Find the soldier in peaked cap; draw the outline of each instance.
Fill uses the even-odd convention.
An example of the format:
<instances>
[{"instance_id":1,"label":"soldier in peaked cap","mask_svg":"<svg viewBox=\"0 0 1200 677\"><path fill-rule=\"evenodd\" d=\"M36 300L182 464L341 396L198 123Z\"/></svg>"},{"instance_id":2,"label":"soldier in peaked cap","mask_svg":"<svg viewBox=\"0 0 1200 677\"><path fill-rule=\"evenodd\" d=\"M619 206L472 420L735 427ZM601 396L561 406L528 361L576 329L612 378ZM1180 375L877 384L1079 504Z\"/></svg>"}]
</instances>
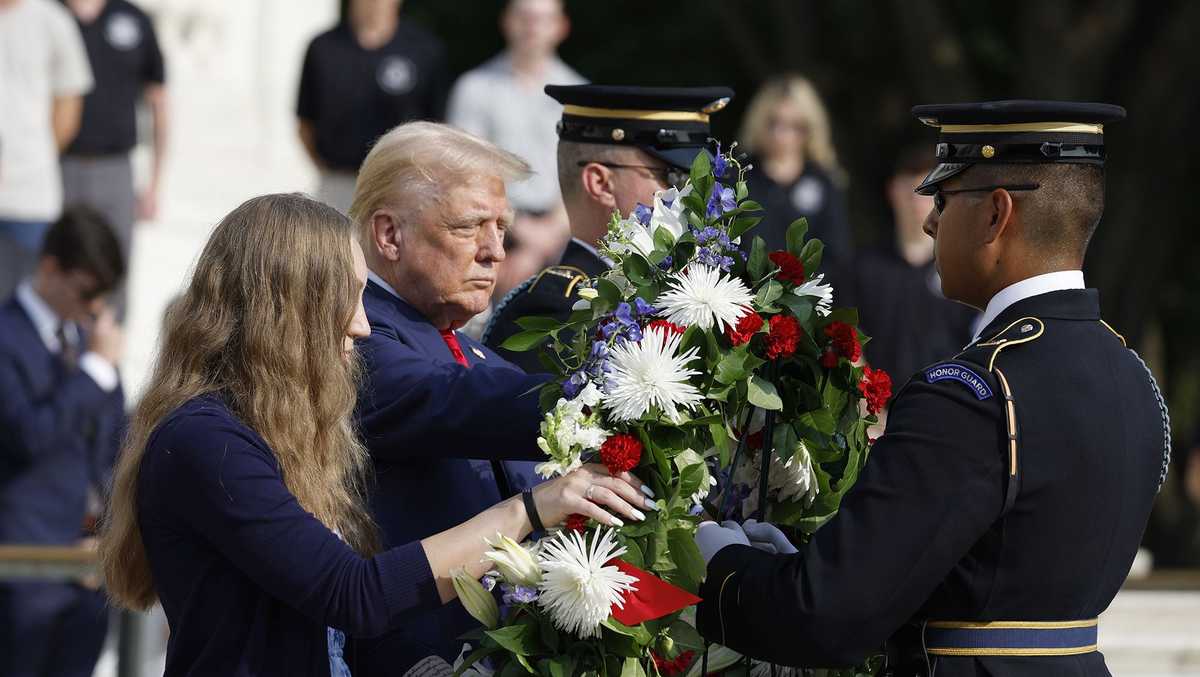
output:
<instances>
[{"instance_id":1,"label":"soldier in peaked cap","mask_svg":"<svg viewBox=\"0 0 1200 677\"><path fill-rule=\"evenodd\" d=\"M575 291L579 284L606 271L610 265L595 248L605 234L614 209L626 216L640 203L650 203L655 192L685 182L693 159L707 147L710 134L709 116L727 106L734 92L726 87L675 88L589 85L549 86L544 91L565 106L559 126L558 164L559 182L573 235L559 263L520 285L499 303L482 337L486 344L530 373L545 371L535 352L510 352L500 347L506 339L521 330L515 320L527 316L551 316L565 321L576 299Z\"/></svg>"},{"instance_id":2,"label":"soldier in peaked cap","mask_svg":"<svg viewBox=\"0 0 1200 677\"><path fill-rule=\"evenodd\" d=\"M697 538L709 565L698 614L699 629L707 638L752 656L790 665L825 666L852 665L888 645L890 675L1108 675L1097 645L1097 618L1113 599L1128 573L1169 459L1169 420L1161 395L1145 364L1100 317L1098 292L1086 288L1080 268L1103 207L1104 124L1123 119L1125 110L1112 105L1034 101L918 106L913 114L939 130L936 167L917 190L936 198L924 228L934 241L945 296L985 310L979 335L964 351L915 373L891 405L887 428L839 512L798 552L771 555L746 543L781 539L771 525L747 524L743 530L704 523Z\"/></svg>"}]
</instances>

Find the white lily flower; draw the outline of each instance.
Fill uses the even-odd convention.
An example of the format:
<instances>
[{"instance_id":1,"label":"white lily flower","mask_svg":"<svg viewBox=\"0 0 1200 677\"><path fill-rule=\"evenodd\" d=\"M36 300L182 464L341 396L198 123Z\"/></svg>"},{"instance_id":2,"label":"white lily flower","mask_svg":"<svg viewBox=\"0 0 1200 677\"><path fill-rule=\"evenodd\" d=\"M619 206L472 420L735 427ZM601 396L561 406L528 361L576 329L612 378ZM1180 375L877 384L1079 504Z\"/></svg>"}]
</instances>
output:
<instances>
[{"instance_id":1,"label":"white lily flower","mask_svg":"<svg viewBox=\"0 0 1200 677\"><path fill-rule=\"evenodd\" d=\"M537 586L541 581L541 569L530 552L523 546L511 538L498 532L495 541L484 539L492 549L484 554L485 559L490 560L508 584L532 588Z\"/></svg>"}]
</instances>

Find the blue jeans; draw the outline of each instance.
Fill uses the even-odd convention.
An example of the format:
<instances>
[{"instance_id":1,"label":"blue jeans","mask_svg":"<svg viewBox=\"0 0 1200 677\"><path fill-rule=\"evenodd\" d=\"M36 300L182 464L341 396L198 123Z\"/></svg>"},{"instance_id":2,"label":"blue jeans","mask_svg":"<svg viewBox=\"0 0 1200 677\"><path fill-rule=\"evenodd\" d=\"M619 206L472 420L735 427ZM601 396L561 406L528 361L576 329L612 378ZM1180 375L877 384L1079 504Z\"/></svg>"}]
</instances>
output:
<instances>
[{"instance_id":1,"label":"blue jeans","mask_svg":"<svg viewBox=\"0 0 1200 677\"><path fill-rule=\"evenodd\" d=\"M348 666L344 659L345 634L341 631L333 628L327 628L327 640L331 677L352 677Z\"/></svg>"},{"instance_id":2,"label":"blue jeans","mask_svg":"<svg viewBox=\"0 0 1200 677\"><path fill-rule=\"evenodd\" d=\"M8 220L0 217L0 236L5 236L11 241L23 247L34 256L40 253L41 248L44 237L50 226L49 222Z\"/></svg>"}]
</instances>

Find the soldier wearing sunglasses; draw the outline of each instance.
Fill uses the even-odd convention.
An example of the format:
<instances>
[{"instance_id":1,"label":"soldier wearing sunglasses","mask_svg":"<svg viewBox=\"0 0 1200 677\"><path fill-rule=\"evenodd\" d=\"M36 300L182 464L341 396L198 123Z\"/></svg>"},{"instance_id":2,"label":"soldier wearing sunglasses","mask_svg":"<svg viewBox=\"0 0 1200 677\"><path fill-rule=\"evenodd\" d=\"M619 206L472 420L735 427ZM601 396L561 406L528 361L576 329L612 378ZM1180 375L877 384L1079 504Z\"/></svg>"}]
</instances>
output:
<instances>
[{"instance_id":1,"label":"soldier wearing sunglasses","mask_svg":"<svg viewBox=\"0 0 1200 677\"><path fill-rule=\"evenodd\" d=\"M573 292L580 283L607 270L610 264L597 251L596 245L605 234L614 210L628 216L639 203L650 204L655 192L672 186L681 187L687 180L692 160L710 144L710 115L724 108L734 93L725 87L683 88L625 87L589 85L565 86L547 86L545 92L565 106L559 126L558 162L559 182L573 235L558 263L526 281L498 303L482 338L486 344L530 373L545 371L535 351L511 352L500 347L506 339L521 330L514 321L525 316L550 316L565 320L577 298Z\"/></svg>"}]
</instances>

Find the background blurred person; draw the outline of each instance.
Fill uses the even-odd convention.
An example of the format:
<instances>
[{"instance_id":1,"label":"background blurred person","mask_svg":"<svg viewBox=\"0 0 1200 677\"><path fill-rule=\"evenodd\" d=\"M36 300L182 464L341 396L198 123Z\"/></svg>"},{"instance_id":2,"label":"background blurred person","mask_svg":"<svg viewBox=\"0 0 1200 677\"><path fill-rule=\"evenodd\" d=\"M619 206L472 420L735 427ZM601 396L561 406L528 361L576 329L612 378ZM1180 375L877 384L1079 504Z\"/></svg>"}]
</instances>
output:
<instances>
[{"instance_id":1,"label":"background blurred person","mask_svg":"<svg viewBox=\"0 0 1200 677\"><path fill-rule=\"evenodd\" d=\"M899 154L885 189L892 212L894 238L888 246L862 250L856 254L853 278L839 288L846 291L838 302L858 308L864 332L874 339L865 349L866 359L873 367L885 369L900 385L917 371L942 357L956 353L972 339L972 322L979 314L967 306L946 299L941 292L941 282L934 263L934 240L924 232L923 225L933 206L933 198L913 192L935 165L926 147L908 147Z\"/></svg>"},{"instance_id":2,"label":"background blurred person","mask_svg":"<svg viewBox=\"0 0 1200 677\"><path fill-rule=\"evenodd\" d=\"M487 570L482 555L497 532L521 541L540 521L556 526L576 511L610 523L608 508L628 517L641 493L627 473L621 478L597 475L593 466L539 485L528 502L512 497L443 530L382 549L376 525L364 506L370 461L352 423L358 370L355 342L371 333L362 300L368 272L352 223L331 207L299 195L266 195L245 202L219 223L202 254L182 300L169 316L156 371L134 415L115 480L112 501L101 539L101 558L107 586L116 603L141 610L160 598L172 629L166 674L273 676L348 676L359 652L346 638L369 637L415 622L416 614L455 599L451 570L463 568L478 578ZM591 501L586 498L592 485L605 488Z\"/></svg>"},{"instance_id":3,"label":"background blurred person","mask_svg":"<svg viewBox=\"0 0 1200 677\"><path fill-rule=\"evenodd\" d=\"M102 213L113 227L121 243L124 255L129 260L134 219L154 219L157 213L159 189L168 127L164 63L152 22L142 10L126 0L65 0L78 22L96 82L95 88L84 98L80 131L62 158L64 204L87 204ZM143 101L150 107L153 125L150 177L140 195L136 195L130 153L137 143L137 105ZM114 299L119 309L124 309L124 290Z\"/></svg>"},{"instance_id":4,"label":"background blurred person","mask_svg":"<svg viewBox=\"0 0 1200 677\"><path fill-rule=\"evenodd\" d=\"M0 461L0 544L72 545L92 536L124 423L123 395L116 367L123 351L123 334L104 296L119 285L125 271L118 240L101 216L84 208L68 209L46 234L35 272L0 309ZM107 610L102 593L72 583L32 581L0 583L0 673L8 677L89 677L100 654L107 627Z\"/></svg>"},{"instance_id":5,"label":"background blurred person","mask_svg":"<svg viewBox=\"0 0 1200 677\"><path fill-rule=\"evenodd\" d=\"M826 245L822 268L836 281L840 279L839 271L848 266L853 252L852 233L847 219L845 194L841 186L843 175L833 143L829 115L814 86L806 79L797 75L785 75L766 82L749 104L737 139L750 155L753 166L747 180L751 197L765 208L764 218L752 233L765 239L768 251L785 248L786 229L796 218L807 217L809 224L809 236L821 239ZM753 237L743 238L743 246L748 253Z\"/></svg>"},{"instance_id":6,"label":"background blurred person","mask_svg":"<svg viewBox=\"0 0 1200 677\"><path fill-rule=\"evenodd\" d=\"M546 239L545 247L560 255L570 235L559 189L556 162L557 137L555 127L562 113L562 105L543 92L546 84L563 85L581 84L587 81L558 57L556 51L569 32L569 21L560 0L509 0L499 22L508 48L487 62L461 76L450 93L447 122L522 156L530 164L533 174L530 179L510 186L509 197L514 208L524 213L527 221L540 219L546 222L536 236L533 229L523 240Z\"/></svg>"},{"instance_id":7,"label":"background blurred person","mask_svg":"<svg viewBox=\"0 0 1200 677\"><path fill-rule=\"evenodd\" d=\"M0 265L0 298L7 298L21 278L33 268L46 230L59 216L63 206L59 153L71 143L79 128L83 95L91 89L94 81L80 34L69 12L54 0L0 0Z\"/></svg>"},{"instance_id":8,"label":"background blurred person","mask_svg":"<svg viewBox=\"0 0 1200 677\"><path fill-rule=\"evenodd\" d=\"M320 174L316 197L346 213L354 196L355 173L375 140L397 124L414 119L443 119L449 82L444 46L437 38L413 23L399 20L401 0L350 0L339 24L312 40L305 55L299 87L297 110L300 139Z\"/></svg>"}]
</instances>

